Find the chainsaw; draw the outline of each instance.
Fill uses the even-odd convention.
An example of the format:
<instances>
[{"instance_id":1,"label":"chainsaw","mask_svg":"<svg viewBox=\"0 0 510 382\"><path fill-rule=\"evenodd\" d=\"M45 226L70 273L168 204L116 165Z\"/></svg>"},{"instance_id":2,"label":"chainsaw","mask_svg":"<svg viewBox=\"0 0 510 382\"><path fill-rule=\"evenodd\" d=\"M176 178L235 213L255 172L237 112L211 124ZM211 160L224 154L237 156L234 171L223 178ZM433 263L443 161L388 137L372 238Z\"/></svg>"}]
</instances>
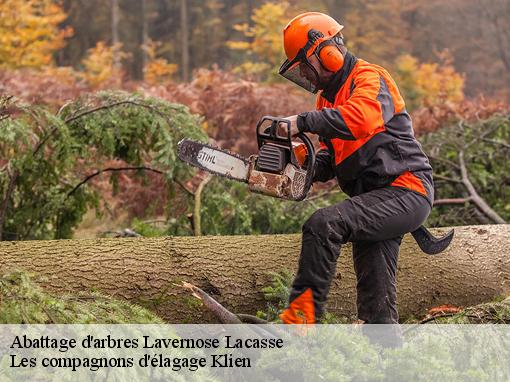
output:
<instances>
[{"instance_id":1,"label":"chainsaw","mask_svg":"<svg viewBox=\"0 0 510 382\"><path fill-rule=\"evenodd\" d=\"M294 137L302 141L300 143L292 139L290 132L290 120L266 116L257 123L256 133L258 146L258 154L246 159L232 153L198 142L186 139L181 140L178 144L178 155L180 159L194 166L220 176L247 183L250 191L283 199L298 201L305 199L312 184L313 172L315 161L315 151L311 141L303 132Z\"/></svg>"},{"instance_id":2,"label":"chainsaw","mask_svg":"<svg viewBox=\"0 0 510 382\"><path fill-rule=\"evenodd\" d=\"M263 116L256 126L256 135L258 147L258 153L246 159L234 153L203 143L186 139L181 140L178 144L178 155L181 160L193 166L211 173L231 179L247 183L250 191L283 199L297 201L301 201L305 199L312 185L315 163L315 151L312 141L303 132L291 137L291 122L286 119L268 116ZM422 251L428 254L438 254L447 248L453 237L453 229L441 238L435 238L425 227L421 226L411 233Z\"/></svg>"}]
</instances>

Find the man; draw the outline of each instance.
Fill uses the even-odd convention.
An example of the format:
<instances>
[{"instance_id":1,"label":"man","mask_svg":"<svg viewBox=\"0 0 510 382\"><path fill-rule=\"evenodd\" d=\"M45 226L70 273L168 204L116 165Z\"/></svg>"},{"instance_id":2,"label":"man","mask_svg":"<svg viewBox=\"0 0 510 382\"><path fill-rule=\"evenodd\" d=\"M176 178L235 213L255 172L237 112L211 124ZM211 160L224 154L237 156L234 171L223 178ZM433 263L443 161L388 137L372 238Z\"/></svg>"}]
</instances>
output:
<instances>
[{"instance_id":1,"label":"man","mask_svg":"<svg viewBox=\"0 0 510 382\"><path fill-rule=\"evenodd\" d=\"M284 323L315 323L322 314L342 243L353 242L353 257L357 280L357 300L358 318L366 323L398 323L396 287L396 271L399 248L403 235L416 229L425 221L431 210L433 195L432 167L413 134L412 123L396 84L385 69L357 58L346 49L343 43L342 26L329 16L314 11L296 16L284 29L284 46L287 59L280 69L280 74L313 93L319 91L316 110L290 117L292 135L301 132L318 134L321 148L317 153L314 181L325 182L335 177L340 187L351 198L338 204L318 210L303 225L302 247L297 275L293 283L288 307L280 316Z\"/></svg>"}]
</instances>

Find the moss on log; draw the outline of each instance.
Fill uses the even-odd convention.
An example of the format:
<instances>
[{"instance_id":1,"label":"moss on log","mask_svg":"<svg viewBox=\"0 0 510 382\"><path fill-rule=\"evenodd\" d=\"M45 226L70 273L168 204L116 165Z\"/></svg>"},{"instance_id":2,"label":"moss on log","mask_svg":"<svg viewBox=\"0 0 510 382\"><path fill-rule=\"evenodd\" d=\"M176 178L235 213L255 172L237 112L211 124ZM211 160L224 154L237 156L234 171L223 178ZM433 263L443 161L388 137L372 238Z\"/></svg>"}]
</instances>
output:
<instances>
[{"instance_id":1,"label":"moss on log","mask_svg":"<svg viewBox=\"0 0 510 382\"><path fill-rule=\"evenodd\" d=\"M232 311L238 313L253 313L264 308L265 302L261 289L271 283L271 273L285 269L296 271L300 248L300 235L142 238L44 241L0 242L0 275L20 268L42 276L40 283L50 292L71 293L95 291L147 307L170 322L209 322L213 317L188 292L174 285L186 281L197 285ZM398 271L399 293L399 310L403 318L413 315L424 316L428 308L446 303L461 306L471 306L487 301L510 290L510 225L505 225L457 227L452 245L443 254L428 256L422 253L410 235L406 235L402 244ZM334 313L349 316L355 315L355 280L350 245L345 245L342 251L328 301L328 310ZM447 229L434 229L436 235L445 233Z\"/></svg>"}]
</instances>

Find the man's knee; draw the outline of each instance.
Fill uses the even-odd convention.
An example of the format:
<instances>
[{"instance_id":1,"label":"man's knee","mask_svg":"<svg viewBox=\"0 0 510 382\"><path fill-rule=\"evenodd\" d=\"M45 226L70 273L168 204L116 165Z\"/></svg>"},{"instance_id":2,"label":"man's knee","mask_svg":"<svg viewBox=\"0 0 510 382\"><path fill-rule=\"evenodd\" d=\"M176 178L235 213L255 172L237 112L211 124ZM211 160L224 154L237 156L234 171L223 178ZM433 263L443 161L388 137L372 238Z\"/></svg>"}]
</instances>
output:
<instances>
[{"instance_id":1,"label":"man's knee","mask_svg":"<svg viewBox=\"0 0 510 382\"><path fill-rule=\"evenodd\" d=\"M347 232L341 213L336 209L334 210L329 207L316 210L303 225L302 230L303 234L311 234L318 239L324 244L331 239L336 243L341 244L345 243L344 237L347 237Z\"/></svg>"},{"instance_id":2,"label":"man's knee","mask_svg":"<svg viewBox=\"0 0 510 382\"><path fill-rule=\"evenodd\" d=\"M304 223L302 228L303 232L307 231L316 232L326 231L329 220L325 215L321 208L312 214Z\"/></svg>"}]
</instances>

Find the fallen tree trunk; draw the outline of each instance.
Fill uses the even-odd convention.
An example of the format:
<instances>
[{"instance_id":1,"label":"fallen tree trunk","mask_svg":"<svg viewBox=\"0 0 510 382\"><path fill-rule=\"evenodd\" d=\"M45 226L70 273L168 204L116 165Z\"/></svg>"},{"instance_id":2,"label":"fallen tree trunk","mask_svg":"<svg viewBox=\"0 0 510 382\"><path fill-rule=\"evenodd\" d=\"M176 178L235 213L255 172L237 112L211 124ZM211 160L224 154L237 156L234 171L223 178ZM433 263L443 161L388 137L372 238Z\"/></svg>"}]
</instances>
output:
<instances>
[{"instance_id":1,"label":"fallen tree trunk","mask_svg":"<svg viewBox=\"0 0 510 382\"><path fill-rule=\"evenodd\" d=\"M0 242L0 275L20 268L37 274L41 285L55 292L96 291L148 307L170 322L188 323L210 321L212 317L190 293L175 285L185 281L197 285L233 312L252 314L265 307L262 288L271 282L271 273L285 269L296 270L300 247L300 235L272 235L265 236L179 237L7 242ZM412 315L423 316L429 307L446 303L461 306L468 306L486 302L510 290L510 225L457 227L452 245L443 254L428 256L422 253L409 234L402 243L398 274L399 290L399 310L402 317ZM342 250L337 273L332 285L328 305L329 312L346 315L355 315L355 276L352 263L351 249L348 244ZM447 229L435 229L435 235L444 234Z\"/></svg>"}]
</instances>

